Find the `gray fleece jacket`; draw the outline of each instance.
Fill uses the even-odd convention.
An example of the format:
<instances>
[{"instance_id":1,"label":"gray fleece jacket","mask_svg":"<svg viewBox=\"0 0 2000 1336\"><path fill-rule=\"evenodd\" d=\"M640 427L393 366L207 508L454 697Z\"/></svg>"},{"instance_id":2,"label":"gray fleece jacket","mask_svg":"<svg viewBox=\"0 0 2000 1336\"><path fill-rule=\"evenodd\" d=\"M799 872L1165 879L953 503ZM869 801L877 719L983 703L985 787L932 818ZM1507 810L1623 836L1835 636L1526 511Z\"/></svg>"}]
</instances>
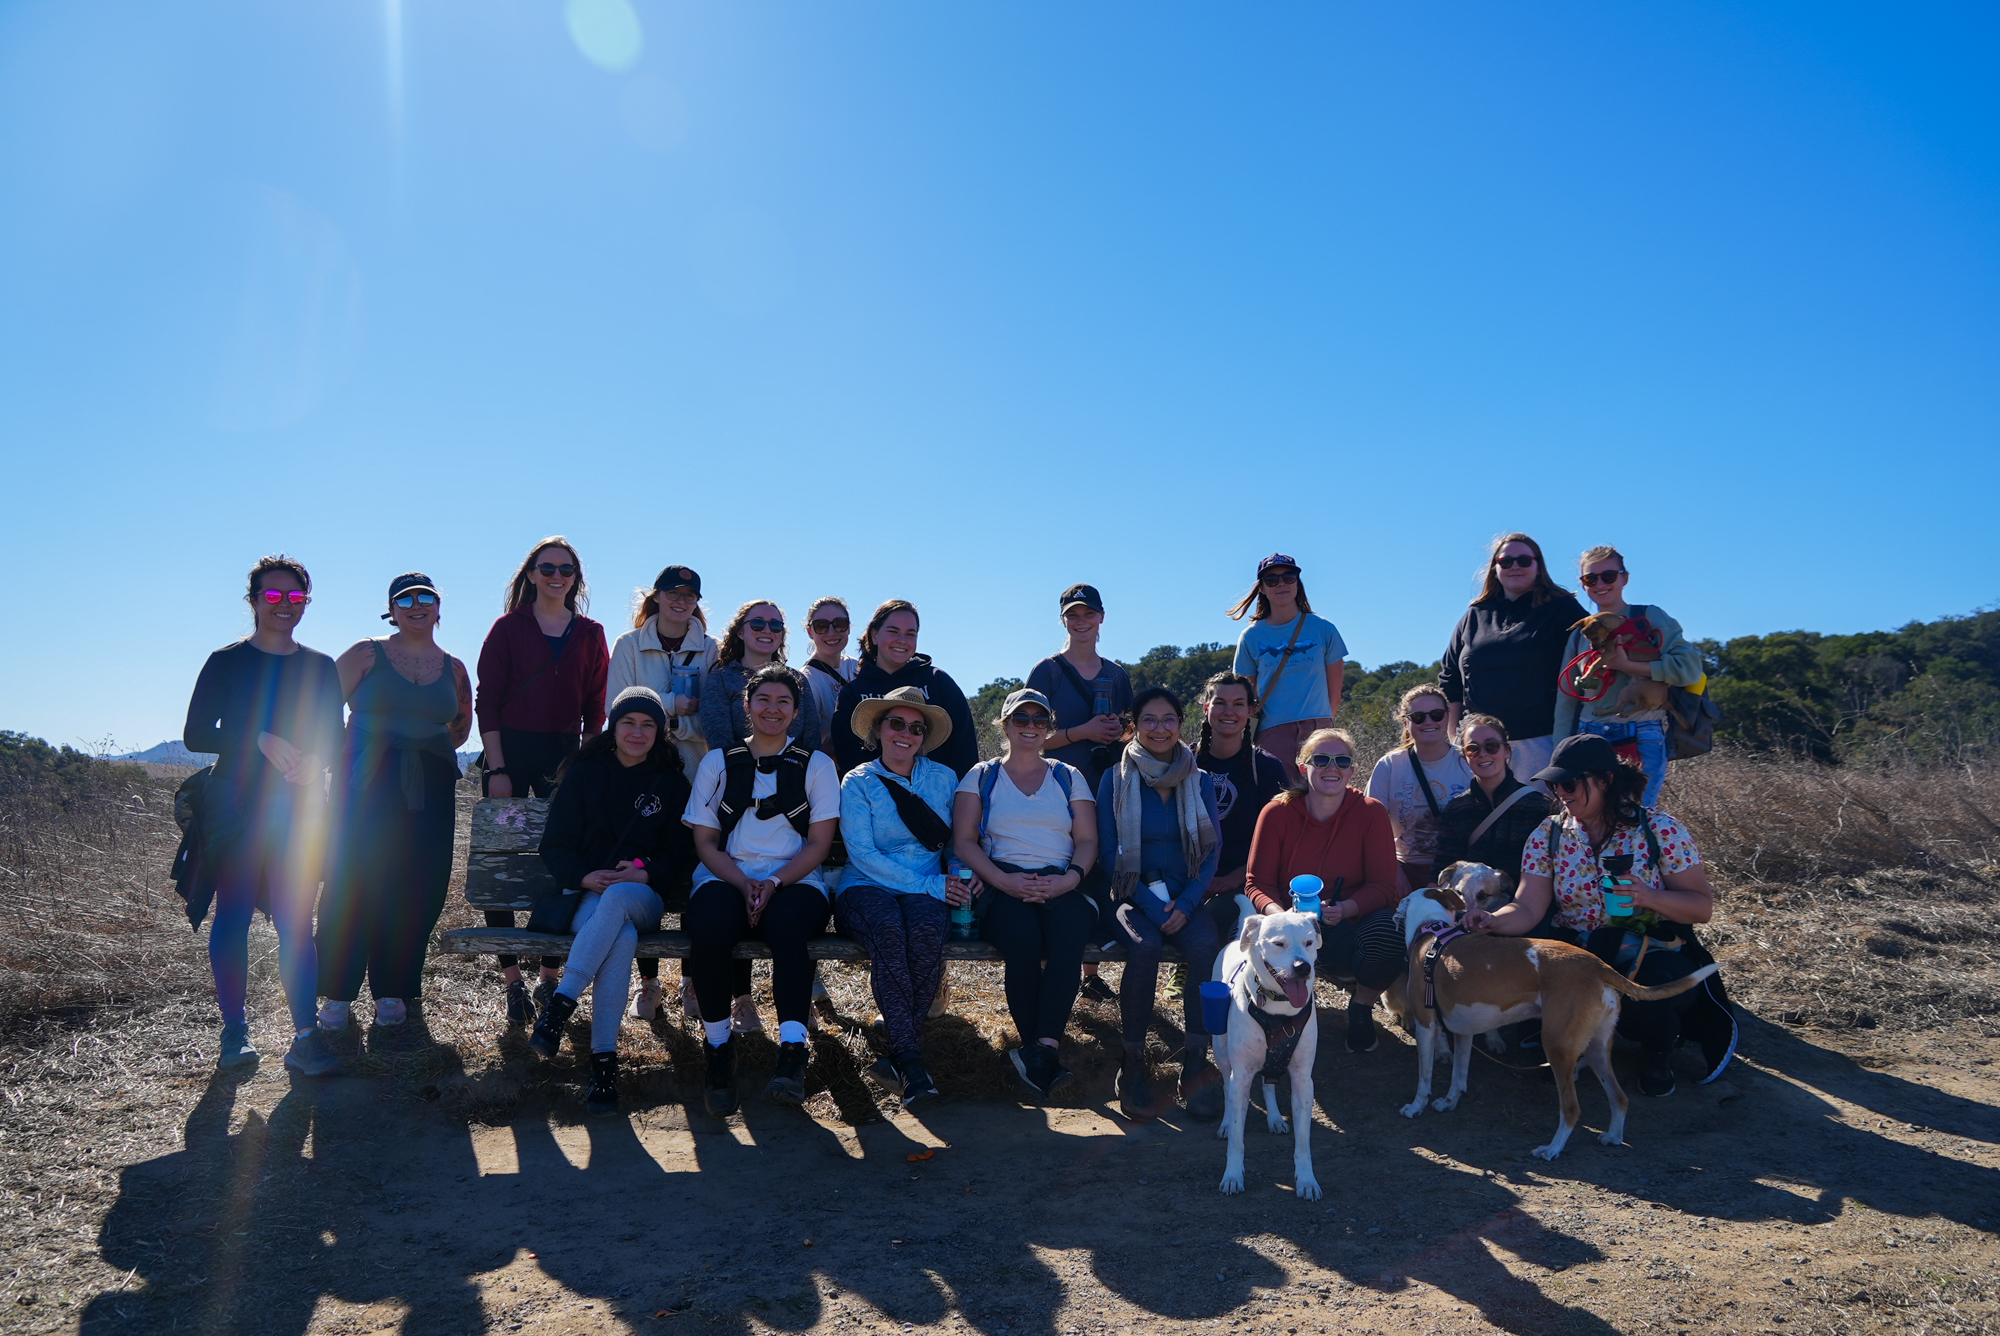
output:
<instances>
[{"instance_id":1,"label":"gray fleece jacket","mask_svg":"<svg viewBox=\"0 0 2000 1336\"><path fill-rule=\"evenodd\" d=\"M704 679L698 716L707 745L712 749L727 747L746 738L751 731L743 701L744 688L752 673L741 660L714 667ZM810 748L822 737L819 717L812 690L801 688L800 710L786 734L790 738L806 737Z\"/></svg>"}]
</instances>

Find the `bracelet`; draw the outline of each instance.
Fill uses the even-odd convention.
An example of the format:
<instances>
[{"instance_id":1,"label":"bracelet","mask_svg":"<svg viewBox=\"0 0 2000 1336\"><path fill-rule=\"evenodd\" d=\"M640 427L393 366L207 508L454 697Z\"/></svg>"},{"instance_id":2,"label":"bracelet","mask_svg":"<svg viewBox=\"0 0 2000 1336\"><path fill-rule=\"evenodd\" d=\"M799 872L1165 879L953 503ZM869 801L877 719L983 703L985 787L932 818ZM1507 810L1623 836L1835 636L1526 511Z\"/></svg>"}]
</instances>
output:
<instances>
[{"instance_id":1,"label":"bracelet","mask_svg":"<svg viewBox=\"0 0 2000 1336\"><path fill-rule=\"evenodd\" d=\"M1084 868L1076 864L1072 861L1067 866L1066 871L1072 871L1077 873L1080 880L1087 877L1088 873Z\"/></svg>"},{"instance_id":2,"label":"bracelet","mask_svg":"<svg viewBox=\"0 0 2000 1336\"><path fill-rule=\"evenodd\" d=\"M489 778L496 775L501 775L505 776L511 774L506 766L487 766L484 771L485 775Z\"/></svg>"}]
</instances>

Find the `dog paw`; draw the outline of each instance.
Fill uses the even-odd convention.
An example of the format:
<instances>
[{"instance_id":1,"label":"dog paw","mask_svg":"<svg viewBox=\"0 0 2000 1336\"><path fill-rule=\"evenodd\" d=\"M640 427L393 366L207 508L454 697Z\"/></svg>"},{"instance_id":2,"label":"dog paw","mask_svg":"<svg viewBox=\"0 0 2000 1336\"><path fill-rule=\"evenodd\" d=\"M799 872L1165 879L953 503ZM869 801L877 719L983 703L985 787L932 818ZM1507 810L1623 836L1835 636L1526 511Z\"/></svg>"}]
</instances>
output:
<instances>
[{"instance_id":1,"label":"dog paw","mask_svg":"<svg viewBox=\"0 0 2000 1336\"><path fill-rule=\"evenodd\" d=\"M1599 1135L1599 1141L1603 1144L1609 1146L1622 1146L1626 1144L1620 1135L1608 1131Z\"/></svg>"},{"instance_id":2,"label":"dog paw","mask_svg":"<svg viewBox=\"0 0 2000 1336\"><path fill-rule=\"evenodd\" d=\"M1273 1117L1267 1120L1267 1125L1269 1132L1275 1135L1284 1135L1289 1133L1290 1127L1288 1121L1281 1117Z\"/></svg>"},{"instance_id":3,"label":"dog paw","mask_svg":"<svg viewBox=\"0 0 2000 1336\"><path fill-rule=\"evenodd\" d=\"M1296 1186L1295 1194L1299 1200L1314 1201L1320 1200L1322 1196L1321 1189L1315 1178L1307 1175L1299 1179Z\"/></svg>"},{"instance_id":4,"label":"dog paw","mask_svg":"<svg viewBox=\"0 0 2000 1336\"><path fill-rule=\"evenodd\" d=\"M1500 1035L1498 1031L1489 1031L1482 1036L1482 1040L1489 1052L1497 1056L1504 1055L1506 1051L1506 1042Z\"/></svg>"},{"instance_id":5,"label":"dog paw","mask_svg":"<svg viewBox=\"0 0 2000 1336\"><path fill-rule=\"evenodd\" d=\"M1447 1112L1455 1109L1458 1102L1458 1096L1440 1097L1432 1102L1432 1108L1441 1112Z\"/></svg>"},{"instance_id":6,"label":"dog paw","mask_svg":"<svg viewBox=\"0 0 2000 1336\"><path fill-rule=\"evenodd\" d=\"M1400 1112L1405 1118L1417 1118L1425 1109L1425 1102L1421 1098L1412 1103L1401 1107Z\"/></svg>"},{"instance_id":7,"label":"dog paw","mask_svg":"<svg viewBox=\"0 0 2000 1336\"><path fill-rule=\"evenodd\" d=\"M1241 1194L1244 1190L1244 1178L1241 1171L1226 1172L1220 1184L1220 1191L1226 1195Z\"/></svg>"},{"instance_id":8,"label":"dog paw","mask_svg":"<svg viewBox=\"0 0 2000 1336\"><path fill-rule=\"evenodd\" d=\"M1536 1157L1546 1161L1554 1161L1560 1153L1560 1149L1551 1145L1545 1145L1534 1148L1530 1153Z\"/></svg>"}]
</instances>

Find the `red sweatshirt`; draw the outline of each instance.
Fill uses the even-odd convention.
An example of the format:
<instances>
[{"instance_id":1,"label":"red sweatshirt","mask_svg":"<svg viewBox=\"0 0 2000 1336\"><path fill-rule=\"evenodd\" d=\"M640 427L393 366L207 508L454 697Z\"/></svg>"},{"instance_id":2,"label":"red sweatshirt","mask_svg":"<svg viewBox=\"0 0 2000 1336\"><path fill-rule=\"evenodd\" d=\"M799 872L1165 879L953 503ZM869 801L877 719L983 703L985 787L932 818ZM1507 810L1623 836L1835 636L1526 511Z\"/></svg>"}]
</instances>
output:
<instances>
[{"instance_id":1,"label":"red sweatshirt","mask_svg":"<svg viewBox=\"0 0 2000 1336\"><path fill-rule=\"evenodd\" d=\"M557 665L544 671L552 653L529 606L496 619L479 653L476 710L479 730L483 733L506 727L546 733L595 734L603 729L609 655L602 625L577 613L566 649Z\"/></svg>"},{"instance_id":2,"label":"red sweatshirt","mask_svg":"<svg viewBox=\"0 0 2000 1336\"><path fill-rule=\"evenodd\" d=\"M1351 788L1332 819L1320 823L1311 819L1304 796L1270 802L1258 817L1246 872L1246 892L1260 913L1291 908L1289 881L1295 876L1309 873L1319 876L1325 884L1323 904L1350 900L1363 915L1397 903L1397 867L1393 828L1385 805ZM1337 898L1333 893L1337 877L1346 880Z\"/></svg>"}]
</instances>

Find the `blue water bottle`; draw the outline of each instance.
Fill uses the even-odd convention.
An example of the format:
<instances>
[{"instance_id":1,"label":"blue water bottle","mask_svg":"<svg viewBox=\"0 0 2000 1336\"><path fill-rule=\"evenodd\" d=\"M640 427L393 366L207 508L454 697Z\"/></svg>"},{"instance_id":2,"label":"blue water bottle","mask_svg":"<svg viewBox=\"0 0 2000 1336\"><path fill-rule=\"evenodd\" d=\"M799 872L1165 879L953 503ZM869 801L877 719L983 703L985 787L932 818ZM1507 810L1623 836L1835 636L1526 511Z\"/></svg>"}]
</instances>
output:
<instances>
[{"instance_id":1,"label":"blue water bottle","mask_svg":"<svg viewBox=\"0 0 2000 1336\"><path fill-rule=\"evenodd\" d=\"M949 940L966 942L979 940L979 933L971 902L951 908L949 914ZM957 857L951 857L948 866L948 877L962 882L971 880L971 872Z\"/></svg>"},{"instance_id":2,"label":"blue water bottle","mask_svg":"<svg viewBox=\"0 0 2000 1336\"><path fill-rule=\"evenodd\" d=\"M1314 874L1301 874L1293 878L1289 884L1294 910L1317 918L1321 912L1322 880Z\"/></svg>"}]
</instances>

